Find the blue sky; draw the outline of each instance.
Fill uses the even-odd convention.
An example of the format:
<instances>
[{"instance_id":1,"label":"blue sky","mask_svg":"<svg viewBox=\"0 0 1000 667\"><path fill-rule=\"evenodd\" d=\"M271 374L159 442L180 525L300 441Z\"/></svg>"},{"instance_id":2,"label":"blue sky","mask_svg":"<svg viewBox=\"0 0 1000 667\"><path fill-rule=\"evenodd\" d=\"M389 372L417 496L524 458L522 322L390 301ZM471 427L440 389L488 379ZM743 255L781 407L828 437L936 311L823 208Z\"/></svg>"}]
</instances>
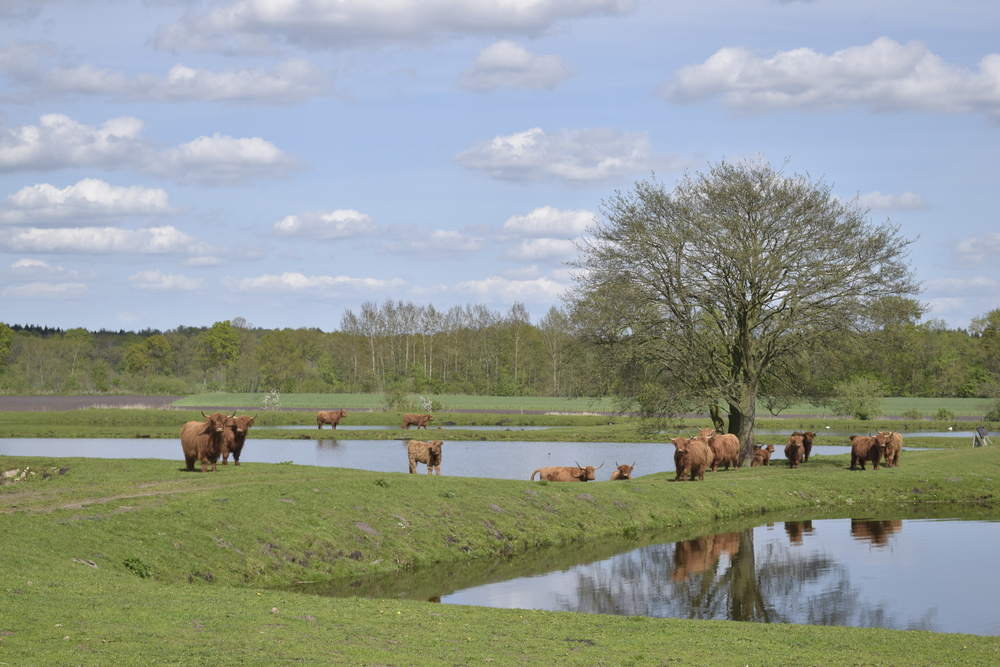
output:
<instances>
[{"instance_id":1,"label":"blue sky","mask_svg":"<svg viewBox=\"0 0 1000 667\"><path fill-rule=\"evenodd\" d=\"M572 282L569 267L578 240L610 194L654 173L670 186L687 170L757 155L832 184L839 197L860 197L876 223L888 218L913 239L911 260L932 316L959 327L1000 304L997 156L1000 106L1000 5L980 1L716 0L671 3L636 0L218 0L0 0L0 321L65 327L163 329L243 317L255 326L338 328L342 312L367 300L404 299L441 308L476 301L501 310L520 300L537 319Z\"/></svg>"}]
</instances>

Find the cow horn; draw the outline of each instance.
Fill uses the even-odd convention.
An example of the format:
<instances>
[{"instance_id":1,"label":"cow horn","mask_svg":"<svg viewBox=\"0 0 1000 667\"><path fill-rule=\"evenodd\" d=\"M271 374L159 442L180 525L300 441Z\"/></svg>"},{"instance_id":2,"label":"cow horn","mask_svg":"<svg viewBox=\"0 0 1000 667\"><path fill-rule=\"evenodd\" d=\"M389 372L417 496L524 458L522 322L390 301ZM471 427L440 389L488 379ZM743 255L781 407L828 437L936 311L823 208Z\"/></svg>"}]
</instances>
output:
<instances>
[{"instance_id":1,"label":"cow horn","mask_svg":"<svg viewBox=\"0 0 1000 667\"><path fill-rule=\"evenodd\" d=\"M617 469L617 467L621 467L620 466L617 462L617 459L615 464Z\"/></svg>"},{"instance_id":2,"label":"cow horn","mask_svg":"<svg viewBox=\"0 0 1000 667\"><path fill-rule=\"evenodd\" d=\"M598 469L602 468L604 464L603 460L602 463L602 464L596 468L595 469L595 470Z\"/></svg>"},{"instance_id":3,"label":"cow horn","mask_svg":"<svg viewBox=\"0 0 1000 667\"><path fill-rule=\"evenodd\" d=\"M206 419L208 418L207 415L206 416L203 410L201 412L202 416L206 418Z\"/></svg>"},{"instance_id":4,"label":"cow horn","mask_svg":"<svg viewBox=\"0 0 1000 667\"><path fill-rule=\"evenodd\" d=\"M252 419L256 419L255 418L257 415L256 411L252 418Z\"/></svg>"},{"instance_id":5,"label":"cow horn","mask_svg":"<svg viewBox=\"0 0 1000 667\"><path fill-rule=\"evenodd\" d=\"M233 415L228 415L231 417L235 417L236 413L238 410L238 408L233 410L235 411L231 414Z\"/></svg>"},{"instance_id":6,"label":"cow horn","mask_svg":"<svg viewBox=\"0 0 1000 667\"><path fill-rule=\"evenodd\" d=\"M579 461L575 461L576 465L578 468L582 468L578 462Z\"/></svg>"},{"instance_id":7,"label":"cow horn","mask_svg":"<svg viewBox=\"0 0 1000 667\"><path fill-rule=\"evenodd\" d=\"M637 461L636 459L632 465L633 469L634 467L634 466Z\"/></svg>"}]
</instances>

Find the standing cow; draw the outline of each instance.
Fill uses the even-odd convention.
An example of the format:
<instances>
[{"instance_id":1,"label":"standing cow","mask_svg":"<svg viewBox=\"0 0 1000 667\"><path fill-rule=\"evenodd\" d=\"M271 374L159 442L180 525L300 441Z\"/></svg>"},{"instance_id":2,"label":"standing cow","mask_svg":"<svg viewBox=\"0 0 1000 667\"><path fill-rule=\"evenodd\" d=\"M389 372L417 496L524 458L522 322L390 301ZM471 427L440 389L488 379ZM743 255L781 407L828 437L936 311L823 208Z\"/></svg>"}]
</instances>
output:
<instances>
[{"instance_id":1,"label":"standing cow","mask_svg":"<svg viewBox=\"0 0 1000 667\"><path fill-rule=\"evenodd\" d=\"M427 473L429 476L433 472L440 476L440 466L442 458L442 449L443 441L437 440L426 442L414 440L409 440L407 447L409 462L409 473L417 473L417 463L424 463L427 467Z\"/></svg>"},{"instance_id":2,"label":"standing cow","mask_svg":"<svg viewBox=\"0 0 1000 667\"><path fill-rule=\"evenodd\" d=\"M675 481L684 481L685 474L689 477L689 481L695 481L696 476L703 482L706 468L711 466L714 458L712 451L704 437L699 436L691 439L680 437L672 439L671 443L676 447L674 458L676 473Z\"/></svg>"},{"instance_id":3,"label":"standing cow","mask_svg":"<svg viewBox=\"0 0 1000 667\"><path fill-rule=\"evenodd\" d=\"M230 417L227 422L227 427L224 433L223 444L221 452L222 460L222 465L228 465L228 458L229 454L233 454L234 465L240 466L240 457L249 429L254 423L256 413L253 417L244 415L237 417Z\"/></svg>"},{"instance_id":4,"label":"standing cow","mask_svg":"<svg viewBox=\"0 0 1000 667\"><path fill-rule=\"evenodd\" d=\"M338 411L318 411L316 415L316 421L319 429L322 430L323 424L329 424L335 430L341 419L347 416L347 412L342 409Z\"/></svg>"},{"instance_id":5,"label":"standing cow","mask_svg":"<svg viewBox=\"0 0 1000 667\"><path fill-rule=\"evenodd\" d=\"M849 436L852 444L851 461L851 470L856 470L856 466L860 465L861 470L865 470L865 465L866 461L872 462L875 470L879 470L879 462L885 453L887 437L881 433L874 437L866 436Z\"/></svg>"},{"instance_id":6,"label":"standing cow","mask_svg":"<svg viewBox=\"0 0 1000 667\"><path fill-rule=\"evenodd\" d=\"M753 460L751 463L751 467L757 467L762 465L769 466L771 455L775 450L774 444L769 444L765 446L763 445L756 448L755 447Z\"/></svg>"},{"instance_id":7,"label":"standing cow","mask_svg":"<svg viewBox=\"0 0 1000 667\"><path fill-rule=\"evenodd\" d=\"M603 466L603 462L599 467L590 466L582 467L577 463L576 467L564 466L553 466L536 469L532 474L528 481L533 481L536 474L538 474L540 481L561 482L585 482L595 480L595 471Z\"/></svg>"},{"instance_id":8,"label":"standing cow","mask_svg":"<svg viewBox=\"0 0 1000 667\"><path fill-rule=\"evenodd\" d=\"M813 444L813 440L817 434L813 432L803 432L795 431L792 435L802 436L802 443L804 451L802 459L802 463L808 462L811 452Z\"/></svg>"},{"instance_id":9,"label":"standing cow","mask_svg":"<svg viewBox=\"0 0 1000 667\"><path fill-rule=\"evenodd\" d=\"M410 425L415 425L418 429L422 427L426 430L429 422L434 420L433 416L429 414L405 414L401 428L409 430Z\"/></svg>"},{"instance_id":10,"label":"standing cow","mask_svg":"<svg viewBox=\"0 0 1000 667\"><path fill-rule=\"evenodd\" d=\"M903 441L903 437L900 433L891 431L884 431L879 433L886 438L885 455L885 467L895 467L899 465L899 457Z\"/></svg>"},{"instance_id":11,"label":"standing cow","mask_svg":"<svg viewBox=\"0 0 1000 667\"><path fill-rule=\"evenodd\" d=\"M801 434L794 434L789 437L788 442L784 450L785 456L789 463L791 468L798 468L804 456L804 449L803 438Z\"/></svg>"},{"instance_id":12,"label":"standing cow","mask_svg":"<svg viewBox=\"0 0 1000 667\"><path fill-rule=\"evenodd\" d=\"M737 436L733 434L715 434L708 439L708 444L711 449L713 454L712 471L716 472L719 465L725 464L725 470L728 470L731 463L736 471L739 465L739 440Z\"/></svg>"},{"instance_id":13,"label":"standing cow","mask_svg":"<svg viewBox=\"0 0 1000 667\"><path fill-rule=\"evenodd\" d=\"M205 422L191 421L183 425L181 432L181 442L186 464L187 471L195 471L195 461L201 460L202 472L207 472L207 468L210 463L212 471L217 471L216 464L223 447L224 434L227 429L227 422L234 415L226 415L222 413L215 413L206 416L202 410Z\"/></svg>"}]
</instances>

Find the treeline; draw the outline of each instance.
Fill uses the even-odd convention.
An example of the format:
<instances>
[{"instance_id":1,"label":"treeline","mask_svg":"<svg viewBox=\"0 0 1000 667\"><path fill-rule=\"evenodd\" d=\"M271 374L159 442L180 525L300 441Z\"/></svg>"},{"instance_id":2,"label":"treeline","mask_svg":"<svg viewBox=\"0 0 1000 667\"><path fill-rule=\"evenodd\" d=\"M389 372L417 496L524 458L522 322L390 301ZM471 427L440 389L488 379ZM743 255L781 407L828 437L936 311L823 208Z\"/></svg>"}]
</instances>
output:
<instances>
[{"instance_id":1,"label":"treeline","mask_svg":"<svg viewBox=\"0 0 1000 667\"><path fill-rule=\"evenodd\" d=\"M476 303L439 310L432 306L392 300L364 303L358 312L345 311L338 330L327 332L312 328L268 330L253 326L241 317L207 327L181 327L167 331L92 331L0 323L0 393L86 393L190 394L204 391L308 393L360 393L405 392L436 394L594 396L611 394L626 375L631 383L656 378L657 369L642 367L626 345L609 346L595 337L583 314L554 307L535 324L520 302L503 312ZM974 319L967 329L948 329L940 319L919 323L922 312L918 303L902 298L884 307L884 315L860 337L831 336L824 344L789 361L799 387L770 387L763 395L828 395L837 384L855 377L875 378L886 395L938 397L991 397L1000 395L1000 308Z\"/></svg>"}]
</instances>

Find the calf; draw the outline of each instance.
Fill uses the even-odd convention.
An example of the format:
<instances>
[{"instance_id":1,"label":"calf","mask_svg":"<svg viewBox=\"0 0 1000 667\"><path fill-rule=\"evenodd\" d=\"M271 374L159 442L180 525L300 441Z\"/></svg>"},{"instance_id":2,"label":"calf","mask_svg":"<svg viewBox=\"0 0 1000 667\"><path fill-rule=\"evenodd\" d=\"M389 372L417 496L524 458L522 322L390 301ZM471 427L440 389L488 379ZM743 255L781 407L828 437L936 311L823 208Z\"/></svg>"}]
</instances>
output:
<instances>
[{"instance_id":1,"label":"calf","mask_svg":"<svg viewBox=\"0 0 1000 667\"><path fill-rule=\"evenodd\" d=\"M341 419L347 416L347 412L342 409L338 411L320 411L316 413L316 420L318 429L322 429L323 424L329 424L335 430Z\"/></svg>"},{"instance_id":2,"label":"calf","mask_svg":"<svg viewBox=\"0 0 1000 667\"><path fill-rule=\"evenodd\" d=\"M803 436L794 434L789 437L789 441L784 450L785 456L789 463L791 468L797 468L802 460L804 453Z\"/></svg>"},{"instance_id":3,"label":"calf","mask_svg":"<svg viewBox=\"0 0 1000 667\"><path fill-rule=\"evenodd\" d=\"M434 420L433 416L429 414L424 415L422 414L405 414L401 428L409 430L410 425L415 425L418 429L422 427L426 430L429 422Z\"/></svg>"},{"instance_id":4,"label":"calf","mask_svg":"<svg viewBox=\"0 0 1000 667\"><path fill-rule=\"evenodd\" d=\"M440 467L442 456L442 448L443 442L439 440L434 440L427 442L413 440L409 440L407 447L409 462L409 473L417 473L417 463L424 463L427 467L427 473L429 476L433 472L440 476Z\"/></svg>"},{"instance_id":5,"label":"calf","mask_svg":"<svg viewBox=\"0 0 1000 667\"><path fill-rule=\"evenodd\" d=\"M611 473L611 481L622 480L631 480L632 478L631 474L633 470L635 463L631 465L625 464L616 464L617 469Z\"/></svg>"},{"instance_id":6,"label":"calf","mask_svg":"<svg viewBox=\"0 0 1000 667\"><path fill-rule=\"evenodd\" d=\"M879 470L879 462L885 453L887 437L881 433L874 437L866 436L849 436L852 444L851 461L851 470L857 470L856 466L860 465L861 470L865 470L865 461L871 461L875 470Z\"/></svg>"},{"instance_id":7,"label":"calf","mask_svg":"<svg viewBox=\"0 0 1000 667\"><path fill-rule=\"evenodd\" d=\"M690 439L680 437L672 439L671 443L676 447L674 458L676 474L675 481L683 481L686 473L690 481L694 481L696 476L703 482L706 468L711 466L714 456L707 442L702 436Z\"/></svg>"},{"instance_id":8,"label":"calf","mask_svg":"<svg viewBox=\"0 0 1000 667\"><path fill-rule=\"evenodd\" d=\"M775 450L775 447L772 443L765 446L762 445L754 449L754 457L750 467L756 467L762 465L769 466L771 455Z\"/></svg>"},{"instance_id":9,"label":"calf","mask_svg":"<svg viewBox=\"0 0 1000 667\"><path fill-rule=\"evenodd\" d=\"M601 465L597 467L591 466L582 467L577 463L577 467L563 466L553 466L536 469L532 474L528 481L533 481L536 474L538 474L540 481L561 482L585 482L595 480L595 471L603 466L603 461Z\"/></svg>"}]
</instances>

